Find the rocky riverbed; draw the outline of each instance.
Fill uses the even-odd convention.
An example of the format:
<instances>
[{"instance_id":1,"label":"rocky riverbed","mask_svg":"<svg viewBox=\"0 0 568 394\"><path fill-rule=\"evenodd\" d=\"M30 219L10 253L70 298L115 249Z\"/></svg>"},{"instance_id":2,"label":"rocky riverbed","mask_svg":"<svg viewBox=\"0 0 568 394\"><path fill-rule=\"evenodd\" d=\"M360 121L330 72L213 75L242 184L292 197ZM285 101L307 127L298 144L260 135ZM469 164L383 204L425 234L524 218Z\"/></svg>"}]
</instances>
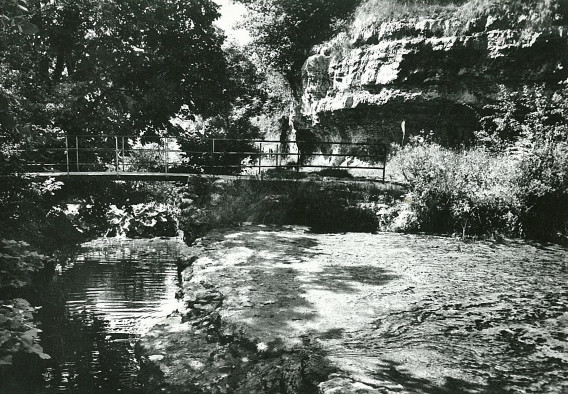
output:
<instances>
[{"instance_id":1,"label":"rocky riverbed","mask_svg":"<svg viewBox=\"0 0 568 394\"><path fill-rule=\"evenodd\" d=\"M511 392L564 393L568 391L568 250L558 246L531 245L517 241L468 242L442 237L388 233L370 234L312 234L304 228L243 226L238 228L215 231L197 241L192 248L195 257L180 262L181 309L153 328L141 341L138 354L149 380L144 385L169 392L208 393L236 392L307 393L376 393L405 392L444 393Z\"/></svg>"}]
</instances>

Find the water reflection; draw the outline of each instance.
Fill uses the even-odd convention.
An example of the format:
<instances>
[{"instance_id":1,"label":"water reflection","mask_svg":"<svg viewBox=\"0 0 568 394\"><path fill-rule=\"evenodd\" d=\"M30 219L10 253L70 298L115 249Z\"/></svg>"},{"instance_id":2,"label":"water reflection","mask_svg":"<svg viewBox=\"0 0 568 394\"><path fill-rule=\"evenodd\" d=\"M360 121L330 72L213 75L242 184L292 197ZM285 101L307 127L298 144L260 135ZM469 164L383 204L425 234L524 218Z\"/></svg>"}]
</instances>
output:
<instances>
[{"instance_id":1,"label":"water reflection","mask_svg":"<svg viewBox=\"0 0 568 394\"><path fill-rule=\"evenodd\" d=\"M83 245L77 254L63 264L62 271L46 289L40 314L43 332L41 338L43 350L52 356L52 360L44 371L42 387L36 391L42 393L65 392L88 393L140 392L141 388L137 381L138 367L134 353L134 344L138 335L160 317L172 312L176 307L174 294L177 289L177 275L175 260L188 250L181 240L173 239L133 240L99 239Z\"/></svg>"}]
</instances>

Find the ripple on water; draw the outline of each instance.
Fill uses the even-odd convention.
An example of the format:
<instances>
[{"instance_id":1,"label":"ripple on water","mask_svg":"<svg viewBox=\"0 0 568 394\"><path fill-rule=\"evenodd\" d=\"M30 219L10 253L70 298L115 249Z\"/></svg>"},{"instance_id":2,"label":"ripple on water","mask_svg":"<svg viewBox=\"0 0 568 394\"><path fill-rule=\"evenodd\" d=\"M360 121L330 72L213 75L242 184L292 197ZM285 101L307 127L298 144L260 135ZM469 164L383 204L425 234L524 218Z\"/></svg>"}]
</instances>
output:
<instances>
[{"instance_id":1,"label":"ripple on water","mask_svg":"<svg viewBox=\"0 0 568 394\"><path fill-rule=\"evenodd\" d=\"M416 236L379 235L392 252L378 262L400 276L405 285L414 287L412 292L388 295L388 288L402 285L395 280L389 283L383 291L385 296L378 298L376 302L404 305L396 310L388 309L374 320L374 330L356 337L350 346L366 353L373 352L391 363L381 373L404 385L418 384L409 376L428 376L431 381L440 376L439 387L453 383L455 392L507 392L568 393L568 252L562 247L539 247L518 242L501 245L487 242L465 243L455 240ZM436 242L438 246L433 252L432 247Z\"/></svg>"},{"instance_id":2,"label":"ripple on water","mask_svg":"<svg viewBox=\"0 0 568 394\"><path fill-rule=\"evenodd\" d=\"M188 253L187 247L180 239L154 239L126 240L102 238L83 244L76 254L63 263L61 272L47 288L40 317L43 331L40 338L45 351L53 357L43 374L43 387L38 392L135 392L140 389L136 380L139 368L133 351L137 336L159 319L176 309L177 272L175 261Z\"/></svg>"}]
</instances>

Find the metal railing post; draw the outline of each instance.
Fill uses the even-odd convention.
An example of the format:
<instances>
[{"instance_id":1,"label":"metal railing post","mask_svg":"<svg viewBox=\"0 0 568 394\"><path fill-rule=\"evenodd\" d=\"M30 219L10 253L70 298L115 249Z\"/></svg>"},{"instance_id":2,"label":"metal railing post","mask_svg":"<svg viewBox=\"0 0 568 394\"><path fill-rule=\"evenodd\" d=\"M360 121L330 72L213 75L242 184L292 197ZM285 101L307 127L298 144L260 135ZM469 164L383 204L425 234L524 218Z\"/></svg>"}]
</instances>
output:
<instances>
[{"instance_id":1,"label":"metal railing post","mask_svg":"<svg viewBox=\"0 0 568 394\"><path fill-rule=\"evenodd\" d=\"M76 167L78 173L79 171L79 149L78 140L78 136L75 137L76 147Z\"/></svg>"},{"instance_id":2,"label":"metal railing post","mask_svg":"<svg viewBox=\"0 0 568 394\"><path fill-rule=\"evenodd\" d=\"M211 154L211 172L213 172L215 167L215 140L213 137L212 141Z\"/></svg>"},{"instance_id":3,"label":"metal railing post","mask_svg":"<svg viewBox=\"0 0 568 394\"><path fill-rule=\"evenodd\" d=\"M165 173L168 174L168 137L164 137L163 139L165 142L164 141L165 147L164 146L165 153Z\"/></svg>"},{"instance_id":4,"label":"metal railing post","mask_svg":"<svg viewBox=\"0 0 568 394\"><path fill-rule=\"evenodd\" d=\"M281 149L280 148L280 143L277 143L276 154L276 167L278 170L279 166L280 152Z\"/></svg>"},{"instance_id":5,"label":"metal railing post","mask_svg":"<svg viewBox=\"0 0 568 394\"><path fill-rule=\"evenodd\" d=\"M382 165L383 169L382 174L382 180L383 184L385 182L386 174L386 169L387 153L387 149L385 145L383 144L381 144L382 160Z\"/></svg>"},{"instance_id":6,"label":"metal railing post","mask_svg":"<svg viewBox=\"0 0 568 394\"><path fill-rule=\"evenodd\" d=\"M65 139L65 146L66 150L65 151L66 159L66 163L67 175L69 175L70 171L69 154L69 150L68 137L66 134Z\"/></svg>"},{"instance_id":7,"label":"metal railing post","mask_svg":"<svg viewBox=\"0 0 568 394\"><path fill-rule=\"evenodd\" d=\"M260 152L258 166L259 175L261 175L262 165L262 157L263 153L262 148L262 144L261 142L259 148Z\"/></svg>"},{"instance_id":8,"label":"metal railing post","mask_svg":"<svg viewBox=\"0 0 568 394\"><path fill-rule=\"evenodd\" d=\"M125 171L125 143L124 136L122 136L122 169L124 173Z\"/></svg>"},{"instance_id":9,"label":"metal railing post","mask_svg":"<svg viewBox=\"0 0 568 394\"><path fill-rule=\"evenodd\" d=\"M118 152L118 137L116 136L114 137L115 141L115 169L118 174L119 171Z\"/></svg>"}]
</instances>

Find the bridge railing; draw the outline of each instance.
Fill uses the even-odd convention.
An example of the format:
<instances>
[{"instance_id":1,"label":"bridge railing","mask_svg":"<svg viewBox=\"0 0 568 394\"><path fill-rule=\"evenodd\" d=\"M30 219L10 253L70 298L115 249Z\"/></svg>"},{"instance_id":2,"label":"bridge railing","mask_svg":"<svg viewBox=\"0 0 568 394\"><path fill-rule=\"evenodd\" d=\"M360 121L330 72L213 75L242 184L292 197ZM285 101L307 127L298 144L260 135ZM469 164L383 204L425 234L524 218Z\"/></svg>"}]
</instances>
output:
<instances>
[{"instance_id":1,"label":"bridge railing","mask_svg":"<svg viewBox=\"0 0 568 394\"><path fill-rule=\"evenodd\" d=\"M381 143L328 141L311 141L213 138L202 139L192 148L182 151L175 137L146 136L80 135L61 138L51 145L19 150L21 159L26 163L28 172L98 172L102 171L127 172L156 172L160 173L181 172L185 173L242 174L262 173L269 169L286 169L296 171L313 171L319 169L358 170L372 172L373 176L384 180L387 151L387 146Z\"/></svg>"}]
</instances>

